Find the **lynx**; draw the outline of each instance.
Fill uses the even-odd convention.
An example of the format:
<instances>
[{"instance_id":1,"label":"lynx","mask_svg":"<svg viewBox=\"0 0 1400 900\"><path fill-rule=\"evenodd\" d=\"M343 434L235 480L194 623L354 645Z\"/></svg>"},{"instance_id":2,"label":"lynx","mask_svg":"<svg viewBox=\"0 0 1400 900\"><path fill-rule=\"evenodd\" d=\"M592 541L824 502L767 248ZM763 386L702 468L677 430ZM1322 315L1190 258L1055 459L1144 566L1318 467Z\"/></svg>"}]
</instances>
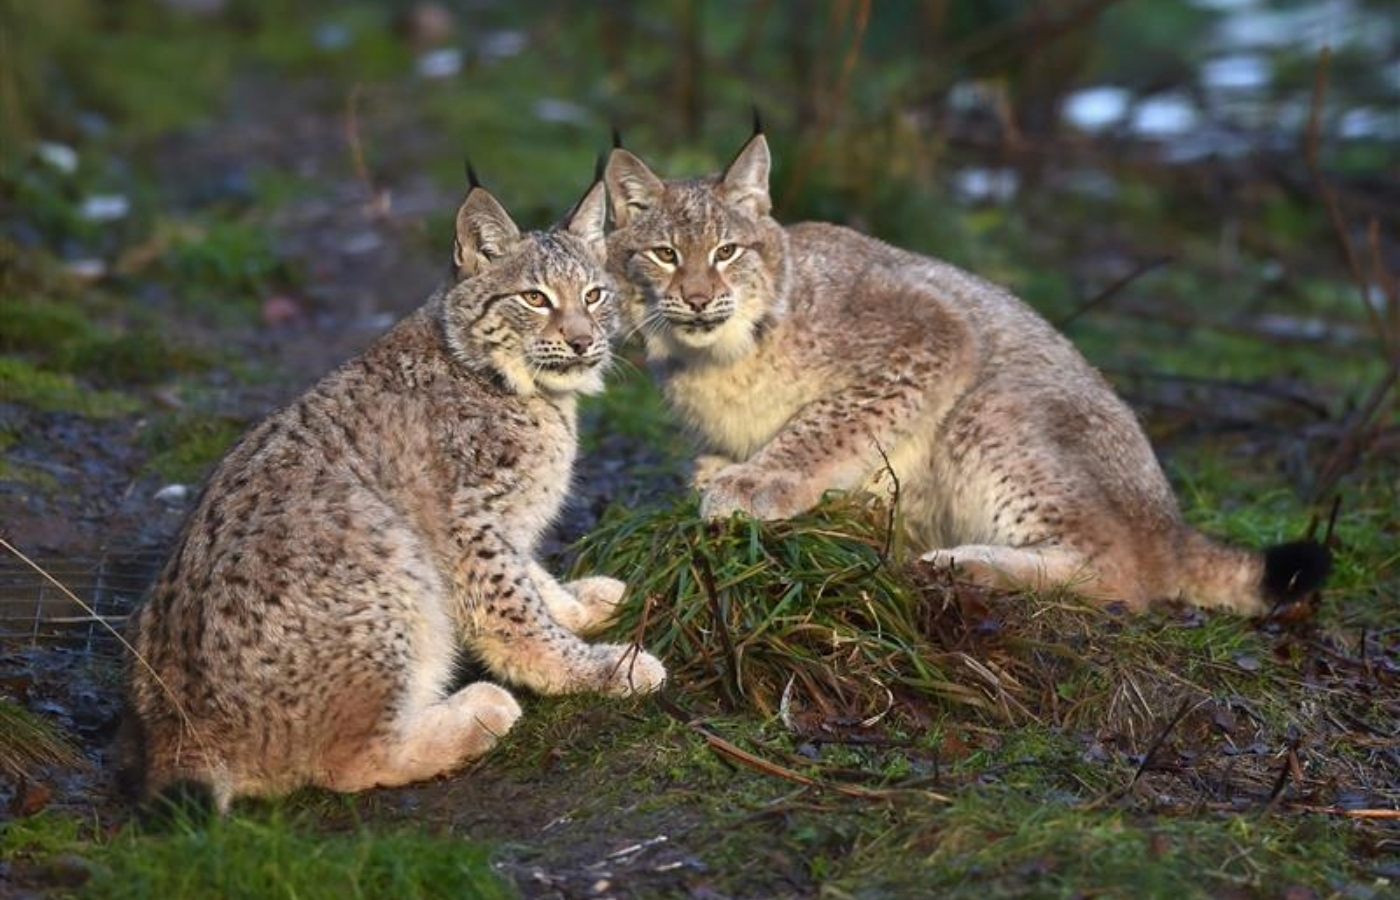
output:
<instances>
[{"instance_id":1,"label":"lynx","mask_svg":"<svg viewBox=\"0 0 1400 900\"><path fill-rule=\"evenodd\" d=\"M671 406L717 455L699 457L695 476L706 516L723 518L738 510L760 519L785 519L815 506L828 489L889 491L896 482L902 516L925 561L988 585L1030 590L1069 585L1084 595L1139 610L1158 598L1183 598L1197 605L1260 615L1275 601L1314 589L1325 576L1329 558L1323 547L1303 541L1258 553L1220 545L1188 527L1135 415L1065 337L1011 293L956 268L832 224L781 225L771 216L769 146L757 131L723 173L697 179L663 181L627 149L613 150L605 173L614 225L608 239L608 266L620 284L623 318L642 339Z\"/></svg>"},{"instance_id":2,"label":"lynx","mask_svg":"<svg viewBox=\"0 0 1400 900\"><path fill-rule=\"evenodd\" d=\"M576 449L575 395L600 390L616 313L613 291L602 265L606 199L597 183L565 222L551 231L521 233L498 202L481 187L472 188L456 217L455 282L297 400L253 428L216 469L134 626L130 690L147 796L177 782L204 785L223 811L236 796L278 794L306 784L346 792L431 778L487 752L522 713L509 691L482 681L450 693L459 649L469 647L496 676L545 694L591 691L620 695L653 691L666 674L657 658L624 645L588 645L578 638L604 624L624 592L623 582L595 576L560 585L534 558L536 542L565 499Z\"/></svg>"}]
</instances>

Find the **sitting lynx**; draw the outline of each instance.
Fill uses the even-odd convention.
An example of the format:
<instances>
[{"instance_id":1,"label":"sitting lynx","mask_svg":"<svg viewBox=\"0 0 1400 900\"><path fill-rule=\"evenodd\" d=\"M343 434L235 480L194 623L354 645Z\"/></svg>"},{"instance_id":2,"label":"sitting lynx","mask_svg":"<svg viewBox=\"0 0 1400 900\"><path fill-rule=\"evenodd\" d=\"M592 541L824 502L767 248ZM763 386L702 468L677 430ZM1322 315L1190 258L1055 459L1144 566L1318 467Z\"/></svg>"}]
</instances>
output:
<instances>
[{"instance_id":1,"label":"sitting lynx","mask_svg":"<svg viewBox=\"0 0 1400 900\"><path fill-rule=\"evenodd\" d=\"M610 617L625 585L604 577L559 584L533 559L535 544L565 498L576 449L575 394L599 390L616 312L602 262L606 196L598 183L555 231L521 234L492 195L475 186L458 213L455 259L460 280L242 440L216 470L135 624L130 693L148 793L180 781L208 785L221 810L236 796L278 793L309 784L346 792L431 778L486 752L521 714L510 692L483 681L449 694L459 649L467 645L497 676L543 693L598 691L621 695L655 690L666 676L659 660L621 645L587 645L577 637Z\"/></svg>"},{"instance_id":2,"label":"sitting lynx","mask_svg":"<svg viewBox=\"0 0 1400 900\"><path fill-rule=\"evenodd\" d=\"M624 148L613 150L605 174L616 229L608 237L609 269L623 286L623 316L641 333L671 405L722 457L701 457L695 474L706 515L723 517L738 509L761 519L781 519L809 509L830 489L875 488L892 468L905 521L927 560L988 584L1035 588L1068 583L1087 596L1143 608L1154 598L1182 597L1196 604L1259 615L1270 601L1313 589L1325 576L1329 556L1315 543L1286 544L1260 554L1217 544L1184 525L1166 478L1132 412L1064 337L1013 295L958 269L835 225L810 223L784 228L770 216L768 144L756 133L722 175L664 182Z\"/></svg>"}]
</instances>

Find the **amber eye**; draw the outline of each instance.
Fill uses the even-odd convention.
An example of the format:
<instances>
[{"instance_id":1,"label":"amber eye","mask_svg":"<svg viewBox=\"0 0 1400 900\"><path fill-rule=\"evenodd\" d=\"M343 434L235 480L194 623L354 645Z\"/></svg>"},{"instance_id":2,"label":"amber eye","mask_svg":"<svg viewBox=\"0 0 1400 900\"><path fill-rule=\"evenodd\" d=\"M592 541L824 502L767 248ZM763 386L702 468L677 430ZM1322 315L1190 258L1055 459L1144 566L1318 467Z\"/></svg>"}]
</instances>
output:
<instances>
[{"instance_id":1,"label":"amber eye","mask_svg":"<svg viewBox=\"0 0 1400 900\"><path fill-rule=\"evenodd\" d=\"M715 260L721 262L726 261L734 257L738 249L736 243L725 243L716 248L714 254Z\"/></svg>"},{"instance_id":2,"label":"amber eye","mask_svg":"<svg viewBox=\"0 0 1400 900\"><path fill-rule=\"evenodd\" d=\"M594 287L585 294L585 303L590 306L595 305L603 300L604 296L604 290L600 287Z\"/></svg>"},{"instance_id":3,"label":"amber eye","mask_svg":"<svg viewBox=\"0 0 1400 900\"><path fill-rule=\"evenodd\" d=\"M526 305L533 309L540 310L548 309L551 305L548 297L542 291L535 290L521 292L520 296Z\"/></svg>"},{"instance_id":4,"label":"amber eye","mask_svg":"<svg viewBox=\"0 0 1400 900\"><path fill-rule=\"evenodd\" d=\"M675 250L669 247L657 247L650 250L657 260L665 264L674 265L678 258Z\"/></svg>"}]
</instances>

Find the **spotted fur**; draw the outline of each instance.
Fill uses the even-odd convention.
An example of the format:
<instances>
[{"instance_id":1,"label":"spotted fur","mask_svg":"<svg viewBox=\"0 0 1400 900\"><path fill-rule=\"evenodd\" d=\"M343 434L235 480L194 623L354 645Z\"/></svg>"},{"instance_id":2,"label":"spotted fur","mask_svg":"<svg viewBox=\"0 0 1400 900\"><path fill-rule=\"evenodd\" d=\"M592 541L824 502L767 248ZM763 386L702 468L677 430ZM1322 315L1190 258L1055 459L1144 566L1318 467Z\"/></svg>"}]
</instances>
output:
<instances>
[{"instance_id":1,"label":"spotted fur","mask_svg":"<svg viewBox=\"0 0 1400 900\"><path fill-rule=\"evenodd\" d=\"M497 677L545 693L592 691L621 694L654 690L665 677L660 661L623 645L587 645L574 634L594 629L611 614L625 586L599 577L561 585L534 560L537 542L565 498L576 449L575 394L599 385L616 312L600 256L605 199L598 185L562 227L522 236L490 194L474 188L459 215L455 261L462 281L436 295L369 348L247 434L214 472L152 593L135 618L129 699L143 738L146 791L191 781L210 787L222 809L236 796L275 794L308 784L345 792L433 777L487 751L521 714L507 690L483 681L449 693L458 651L469 647ZM522 294L535 291L548 303L538 310Z\"/></svg>"},{"instance_id":2,"label":"spotted fur","mask_svg":"<svg viewBox=\"0 0 1400 900\"><path fill-rule=\"evenodd\" d=\"M614 149L605 174L615 226L608 239L609 268L623 286L622 310L627 330L641 334L672 406L708 447L695 472L705 514L719 518L739 510L763 519L783 519L812 507L830 489L898 490L902 516L928 564L956 568L981 582L1035 588L1067 584L1092 597L1142 608L1155 598L1181 597L1203 606L1260 614L1283 583L1294 593L1316 587L1319 568L1265 573L1262 555L1212 542L1185 525L1165 477L1132 411L1062 335L1013 294L961 270L834 225L810 223L783 228L770 216L768 144L755 135L723 174L664 182L627 150ZM699 322L686 296L698 284L715 297L716 314ZM729 243L738 247L724 266L715 264L715 249ZM1291 553L1271 556L1289 565L1310 555Z\"/></svg>"}]
</instances>

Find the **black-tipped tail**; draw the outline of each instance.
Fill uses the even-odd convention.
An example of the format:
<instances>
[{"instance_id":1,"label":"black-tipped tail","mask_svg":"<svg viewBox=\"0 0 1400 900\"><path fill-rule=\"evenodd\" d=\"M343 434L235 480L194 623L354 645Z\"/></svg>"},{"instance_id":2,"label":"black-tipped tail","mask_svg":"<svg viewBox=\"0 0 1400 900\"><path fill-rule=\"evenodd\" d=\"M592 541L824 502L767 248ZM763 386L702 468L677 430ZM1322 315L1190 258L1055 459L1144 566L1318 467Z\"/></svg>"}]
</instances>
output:
<instances>
[{"instance_id":1,"label":"black-tipped tail","mask_svg":"<svg viewBox=\"0 0 1400 900\"><path fill-rule=\"evenodd\" d=\"M1276 602L1292 602L1322 587L1330 574L1332 566L1332 555L1325 545L1315 541L1305 540L1275 545L1264 549L1264 569L1262 581L1263 591L1267 598Z\"/></svg>"}]
</instances>

